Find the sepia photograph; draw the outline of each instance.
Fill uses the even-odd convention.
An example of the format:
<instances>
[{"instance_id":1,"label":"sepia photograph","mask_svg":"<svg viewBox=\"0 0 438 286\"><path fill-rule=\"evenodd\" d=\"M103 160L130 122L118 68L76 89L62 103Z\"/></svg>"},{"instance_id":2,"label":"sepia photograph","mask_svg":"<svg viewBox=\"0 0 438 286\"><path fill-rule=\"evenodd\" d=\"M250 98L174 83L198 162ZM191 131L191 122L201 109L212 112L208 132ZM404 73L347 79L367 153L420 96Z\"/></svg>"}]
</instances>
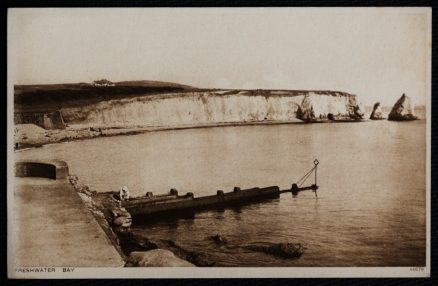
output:
<instances>
[{"instance_id":1,"label":"sepia photograph","mask_svg":"<svg viewBox=\"0 0 438 286\"><path fill-rule=\"evenodd\" d=\"M7 242L9 278L122 278L391 277L430 277L430 153L431 107L431 8L371 8L8 8L8 36L7 57L8 95Z\"/></svg>"}]
</instances>

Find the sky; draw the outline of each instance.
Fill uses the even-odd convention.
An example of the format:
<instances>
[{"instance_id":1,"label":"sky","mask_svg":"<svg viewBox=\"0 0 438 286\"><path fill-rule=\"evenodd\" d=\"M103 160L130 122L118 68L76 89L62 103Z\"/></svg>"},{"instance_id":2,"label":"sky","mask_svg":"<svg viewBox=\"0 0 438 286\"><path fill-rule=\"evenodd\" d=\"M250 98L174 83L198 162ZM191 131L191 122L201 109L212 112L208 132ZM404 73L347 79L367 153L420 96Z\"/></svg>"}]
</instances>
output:
<instances>
[{"instance_id":1,"label":"sky","mask_svg":"<svg viewBox=\"0 0 438 286\"><path fill-rule=\"evenodd\" d=\"M297 8L207 9L203 8L187 9L130 8L120 9L8 9L8 78L14 84L37 84L91 82L96 79L105 78L112 81L139 80L152 80L176 82L205 88L335 90L357 94L364 104L370 105L378 101L385 105L392 105L404 93L411 97L415 104L425 104L430 89L428 68L431 58L431 35L430 12L427 8L345 8L309 9Z\"/></svg>"}]
</instances>

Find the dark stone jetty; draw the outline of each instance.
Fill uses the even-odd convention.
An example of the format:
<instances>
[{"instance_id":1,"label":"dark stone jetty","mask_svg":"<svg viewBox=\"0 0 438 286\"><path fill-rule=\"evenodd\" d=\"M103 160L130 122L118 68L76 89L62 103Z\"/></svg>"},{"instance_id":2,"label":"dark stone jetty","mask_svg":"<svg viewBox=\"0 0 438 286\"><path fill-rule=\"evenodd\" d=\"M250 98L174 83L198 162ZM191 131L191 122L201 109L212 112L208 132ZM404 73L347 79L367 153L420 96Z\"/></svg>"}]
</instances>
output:
<instances>
[{"instance_id":1,"label":"dark stone jetty","mask_svg":"<svg viewBox=\"0 0 438 286\"><path fill-rule=\"evenodd\" d=\"M273 186L262 188L241 189L236 186L233 191L226 193L219 189L215 195L199 197L194 197L193 193L188 193L179 197L177 190L172 189L169 194L155 196L149 192L145 197L132 198L121 202L122 206L134 217L142 217L164 213L168 214L175 213L181 213L186 214L189 212L193 212L206 209L230 207L237 205L272 199L279 198L280 194L286 192L290 192L296 196L300 191L309 190L317 190L319 186L315 185L303 187L299 187L294 183L291 189L282 190L277 186Z\"/></svg>"},{"instance_id":2,"label":"dark stone jetty","mask_svg":"<svg viewBox=\"0 0 438 286\"><path fill-rule=\"evenodd\" d=\"M236 187L233 192L225 193L220 190L214 195L195 198L192 193L187 193L186 195L180 196L174 191L167 195L153 196L149 196L127 200L122 202L123 207L127 209L130 214L134 217L138 217L167 212L192 211L215 207L229 206L235 203L257 200L278 198L280 194L280 189L276 186L264 188L256 188L241 190L240 188Z\"/></svg>"}]
</instances>

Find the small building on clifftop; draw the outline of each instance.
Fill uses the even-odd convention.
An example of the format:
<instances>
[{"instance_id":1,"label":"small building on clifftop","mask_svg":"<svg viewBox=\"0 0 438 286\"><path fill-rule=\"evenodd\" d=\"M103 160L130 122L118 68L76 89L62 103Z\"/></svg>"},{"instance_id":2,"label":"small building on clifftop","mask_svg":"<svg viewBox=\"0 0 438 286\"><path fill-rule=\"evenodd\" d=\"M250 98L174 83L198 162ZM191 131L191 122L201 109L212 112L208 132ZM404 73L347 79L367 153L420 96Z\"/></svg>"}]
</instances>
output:
<instances>
[{"instance_id":1,"label":"small building on clifftop","mask_svg":"<svg viewBox=\"0 0 438 286\"><path fill-rule=\"evenodd\" d=\"M100 79L102 80L97 80L93 81L92 85L95 86L102 87L115 86L115 83L112 82L106 79Z\"/></svg>"}]
</instances>

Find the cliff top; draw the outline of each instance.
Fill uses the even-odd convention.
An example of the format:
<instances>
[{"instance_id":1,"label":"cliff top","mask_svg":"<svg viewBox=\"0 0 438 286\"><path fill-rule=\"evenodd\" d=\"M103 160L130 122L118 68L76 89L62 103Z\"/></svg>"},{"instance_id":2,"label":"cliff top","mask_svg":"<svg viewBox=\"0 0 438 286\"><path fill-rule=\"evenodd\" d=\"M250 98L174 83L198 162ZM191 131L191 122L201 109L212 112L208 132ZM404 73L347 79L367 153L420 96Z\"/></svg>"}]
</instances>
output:
<instances>
[{"instance_id":1,"label":"cliff top","mask_svg":"<svg viewBox=\"0 0 438 286\"><path fill-rule=\"evenodd\" d=\"M55 84L33 85L14 85L14 102L16 111L38 111L55 110L67 106L77 106L94 103L106 100L126 98L155 94L165 93L184 92L196 90L196 88L181 84L155 81L125 81L121 82L116 82L112 85L100 86L93 83L75 83Z\"/></svg>"},{"instance_id":2,"label":"cliff top","mask_svg":"<svg viewBox=\"0 0 438 286\"><path fill-rule=\"evenodd\" d=\"M101 101L154 95L159 94L170 94L175 93L182 94L190 92L212 92L220 96L237 94L251 96L257 95L266 96L297 96L312 92L317 94L326 95L347 96L351 94L343 92L323 90L272 90L258 89L254 90L232 89L210 89L198 88L182 84L167 82L142 80L140 81L129 81L115 82L111 85L98 85L91 83L76 83L33 85L14 85L14 97L15 111L21 112L50 111L56 110L64 107L79 106L96 103Z\"/></svg>"}]
</instances>

